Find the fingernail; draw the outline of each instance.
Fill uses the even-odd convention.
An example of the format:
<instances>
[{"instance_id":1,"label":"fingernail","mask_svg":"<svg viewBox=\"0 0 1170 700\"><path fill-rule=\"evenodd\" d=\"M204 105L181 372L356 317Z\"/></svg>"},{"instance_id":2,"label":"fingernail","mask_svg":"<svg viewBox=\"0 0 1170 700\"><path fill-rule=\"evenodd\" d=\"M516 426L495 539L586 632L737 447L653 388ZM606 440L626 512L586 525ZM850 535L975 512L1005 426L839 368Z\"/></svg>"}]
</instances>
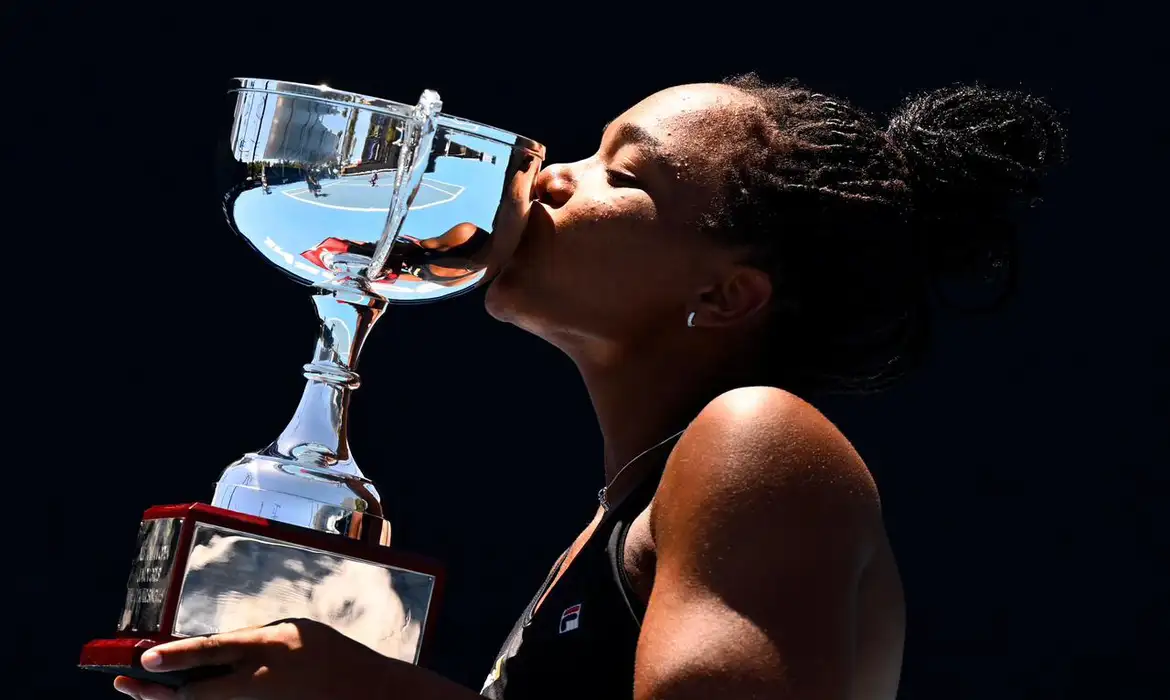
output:
<instances>
[{"instance_id":1,"label":"fingernail","mask_svg":"<svg viewBox=\"0 0 1170 700\"><path fill-rule=\"evenodd\" d=\"M143 667L148 670L156 670L162 664L162 657L156 650L151 649L144 652L140 658L140 662Z\"/></svg>"}]
</instances>

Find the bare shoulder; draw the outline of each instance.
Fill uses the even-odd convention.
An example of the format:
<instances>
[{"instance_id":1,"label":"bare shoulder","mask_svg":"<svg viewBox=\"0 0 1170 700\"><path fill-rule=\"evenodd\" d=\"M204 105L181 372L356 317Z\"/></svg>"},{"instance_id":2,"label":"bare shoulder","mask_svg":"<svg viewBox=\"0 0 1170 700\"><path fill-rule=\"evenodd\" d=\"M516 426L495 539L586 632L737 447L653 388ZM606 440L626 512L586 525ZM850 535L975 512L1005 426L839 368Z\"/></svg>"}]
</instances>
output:
<instances>
[{"instance_id":1,"label":"bare shoulder","mask_svg":"<svg viewBox=\"0 0 1170 700\"><path fill-rule=\"evenodd\" d=\"M840 430L812 405L791 393L775 387L742 387L720 395L704 408L681 438L670 459L651 516L657 522L661 511L673 511L682 518L694 507L710 513L759 505L765 518L787 519L796 512L809 526L821 518L806 519L818 513L840 527L842 515L860 524L880 524L880 500L877 487L864 461Z\"/></svg>"},{"instance_id":2,"label":"bare shoulder","mask_svg":"<svg viewBox=\"0 0 1170 700\"><path fill-rule=\"evenodd\" d=\"M656 555L655 575L638 649L635 698L685 700L722 694L731 697L853 697L859 688L873 688L872 614L883 607L866 602L864 576L886 547L877 489L864 462L841 432L813 406L786 391L765 387L748 387L725 393L706 406L679 441L671 455L649 513ZM880 678L896 677L898 659L879 654ZM884 690L869 697L892 695Z\"/></svg>"}]
</instances>

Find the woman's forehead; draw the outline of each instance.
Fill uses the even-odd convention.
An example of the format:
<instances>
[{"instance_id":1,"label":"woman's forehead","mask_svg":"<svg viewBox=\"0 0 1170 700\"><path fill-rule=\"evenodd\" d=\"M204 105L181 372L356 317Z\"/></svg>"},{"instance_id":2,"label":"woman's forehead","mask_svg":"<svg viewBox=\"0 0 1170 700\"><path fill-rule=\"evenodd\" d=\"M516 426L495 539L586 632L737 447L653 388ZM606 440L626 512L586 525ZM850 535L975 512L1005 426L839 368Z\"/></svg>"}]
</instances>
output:
<instances>
[{"instance_id":1,"label":"woman's forehead","mask_svg":"<svg viewBox=\"0 0 1170 700\"><path fill-rule=\"evenodd\" d=\"M734 87L715 83L699 83L672 87L652 94L629 109L618 119L636 123L645 128L668 127L698 120L703 121L726 116L725 112L730 111L734 112L747 106L749 99L745 93Z\"/></svg>"},{"instance_id":2,"label":"woman's forehead","mask_svg":"<svg viewBox=\"0 0 1170 700\"><path fill-rule=\"evenodd\" d=\"M720 84L694 84L673 87L653 94L629 109L611 124L607 132L622 142L635 141L651 145L642 149L654 159L685 179L700 180L691 184L701 185L718 170L721 163L744 137L736 127L737 123L745 125L749 122L741 116L755 105L750 97L736 88Z\"/></svg>"}]
</instances>

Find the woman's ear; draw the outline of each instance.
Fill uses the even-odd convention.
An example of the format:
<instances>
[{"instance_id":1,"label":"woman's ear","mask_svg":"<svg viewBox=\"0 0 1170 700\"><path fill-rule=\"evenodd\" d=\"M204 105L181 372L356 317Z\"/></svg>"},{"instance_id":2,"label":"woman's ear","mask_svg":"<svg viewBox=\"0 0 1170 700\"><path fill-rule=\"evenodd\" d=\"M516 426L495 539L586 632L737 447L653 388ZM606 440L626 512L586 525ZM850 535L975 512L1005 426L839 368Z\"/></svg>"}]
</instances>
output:
<instances>
[{"instance_id":1,"label":"woman's ear","mask_svg":"<svg viewBox=\"0 0 1170 700\"><path fill-rule=\"evenodd\" d=\"M773 289L770 276L762 270L744 265L734 265L715 283L700 291L690 310L694 312L693 326L727 327L756 322L771 300Z\"/></svg>"}]
</instances>

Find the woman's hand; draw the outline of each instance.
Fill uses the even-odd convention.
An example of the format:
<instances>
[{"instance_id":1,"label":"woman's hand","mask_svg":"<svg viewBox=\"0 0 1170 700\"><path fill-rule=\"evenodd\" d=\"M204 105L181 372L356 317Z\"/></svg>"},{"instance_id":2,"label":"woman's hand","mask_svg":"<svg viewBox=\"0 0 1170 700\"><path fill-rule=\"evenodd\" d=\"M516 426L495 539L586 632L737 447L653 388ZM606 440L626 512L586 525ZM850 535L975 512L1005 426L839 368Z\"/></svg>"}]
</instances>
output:
<instances>
[{"instance_id":1,"label":"woman's hand","mask_svg":"<svg viewBox=\"0 0 1170 700\"><path fill-rule=\"evenodd\" d=\"M200 667L224 665L232 669L228 674L191 683L178 690L121 676L115 679L115 689L140 700L331 700L341 696L377 696L388 691L390 670L407 676L426 674L420 669L385 657L323 624L307 620L296 620L216 635L186 639L157 646L144 653L140 662L147 671L177 671Z\"/></svg>"}]
</instances>

